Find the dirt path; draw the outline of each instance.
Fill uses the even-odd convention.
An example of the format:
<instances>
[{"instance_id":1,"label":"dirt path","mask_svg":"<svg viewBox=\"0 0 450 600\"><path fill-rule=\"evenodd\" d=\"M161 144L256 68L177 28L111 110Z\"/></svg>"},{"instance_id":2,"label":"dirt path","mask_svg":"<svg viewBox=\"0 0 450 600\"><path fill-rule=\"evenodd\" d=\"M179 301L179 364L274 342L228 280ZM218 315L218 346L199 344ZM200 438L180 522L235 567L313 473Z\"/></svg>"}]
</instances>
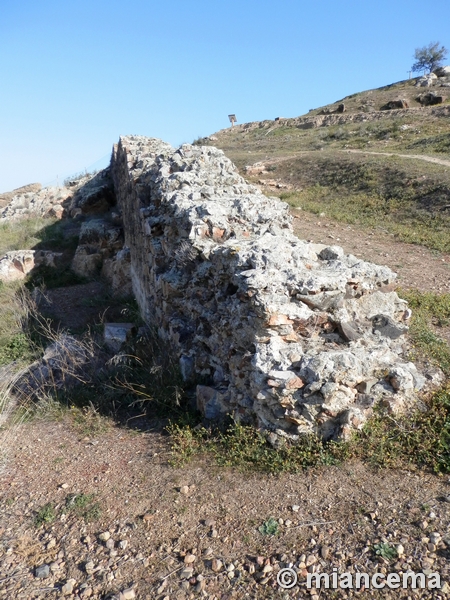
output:
<instances>
[{"instance_id":1,"label":"dirt path","mask_svg":"<svg viewBox=\"0 0 450 600\"><path fill-rule=\"evenodd\" d=\"M394 156L409 159L415 159L450 167L450 160L447 160L425 155L409 154L401 154L393 152L384 152L370 151L359 149L334 149L333 152L346 153L369 155ZM255 164L257 165L261 164L270 165L278 164L304 155L310 155L312 151L300 151L284 156L267 159L263 159Z\"/></svg>"},{"instance_id":2,"label":"dirt path","mask_svg":"<svg viewBox=\"0 0 450 600\"><path fill-rule=\"evenodd\" d=\"M382 152L370 151L355 149L347 149L342 151L342 152L374 155L393 156L410 159L415 159L442 165L450 167L450 161L429 156L424 155L406 154L401 154L389 152Z\"/></svg>"},{"instance_id":3,"label":"dirt path","mask_svg":"<svg viewBox=\"0 0 450 600\"><path fill-rule=\"evenodd\" d=\"M346 252L351 253L365 260L380 264L386 265L398 274L398 286L409 289L413 288L443 293L450 293L450 255L437 253L419 245L409 244L397 241L394 236L381 228L374 230L361 228L357 226L344 224L299 210L294 210L294 228L296 233L300 238L310 240L316 243L322 243L342 246Z\"/></svg>"},{"instance_id":4,"label":"dirt path","mask_svg":"<svg viewBox=\"0 0 450 600\"><path fill-rule=\"evenodd\" d=\"M317 243L340 245L348 252L369 261L388 266L398 274L398 285L405 288L413 288L443 293L450 293L450 255L430 250L422 246L398 241L392 234L380 227L373 229L338 222L326 217L322 218L304 211L293 209L295 233L302 239L307 239ZM342 150L338 152L349 153L370 154L419 159L450 167L450 161L422 155L409 155L380 152L367 152L363 150ZM256 163L252 167L281 163L311 152L300 152L285 156L262 160Z\"/></svg>"}]
</instances>

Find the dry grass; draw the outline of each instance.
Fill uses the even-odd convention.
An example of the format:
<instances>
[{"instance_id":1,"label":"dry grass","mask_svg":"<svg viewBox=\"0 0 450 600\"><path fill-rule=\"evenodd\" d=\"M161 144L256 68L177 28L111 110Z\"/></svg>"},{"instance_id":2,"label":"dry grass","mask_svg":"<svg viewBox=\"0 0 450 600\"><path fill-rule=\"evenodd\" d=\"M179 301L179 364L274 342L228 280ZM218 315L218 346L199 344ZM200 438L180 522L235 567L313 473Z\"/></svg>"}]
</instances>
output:
<instances>
[{"instance_id":1,"label":"dry grass","mask_svg":"<svg viewBox=\"0 0 450 600\"><path fill-rule=\"evenodd\" d=\"M29 336L29 325L32 314L36 314L36 307L29 294L23 287L16 283L7 285L0 282L0 321L2 325L0 331L0 367L16 360L18 366L30 361L33 357L34 353L33 343Z\"/></svg>"},{"instance_id":2,"label":"dry grass","mask_svg":"<svg viewBox=\"0 0 450 600\"><path fill-rule=\"evenodd\" d=\"M38 217L32 217L13 221L9 221L0 224L0 257L10 250L18 250L31 249L40 242L45 231L48 226L56 222L56 219L46 219Z\"/></svg>"}]
</instances>

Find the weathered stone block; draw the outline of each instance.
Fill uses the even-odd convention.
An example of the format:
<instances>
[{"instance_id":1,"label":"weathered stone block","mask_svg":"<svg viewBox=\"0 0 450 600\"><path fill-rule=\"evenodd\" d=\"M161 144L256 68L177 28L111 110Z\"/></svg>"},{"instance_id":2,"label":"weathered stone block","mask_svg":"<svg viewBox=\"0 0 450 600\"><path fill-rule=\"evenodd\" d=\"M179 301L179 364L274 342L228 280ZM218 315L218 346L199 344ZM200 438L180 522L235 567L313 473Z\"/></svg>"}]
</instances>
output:
<instances>
[{"instance_id":1,"label":"weathered stone block","mask_svg":"<svg viewBox=\"0 0 450 600\"><path fill-rule=\"evenodd\" d=\"M21 250L17 251L13 251L9 252L4 256L0 258L0 281L10 282L24 279L27 275L35 266L35 252L32 250Z\"/></svg>"},{"instance_id":2,"label":"weathered stone block","mask_svg":"<svg viewBox=\"0 0 450 600\"><path fill-rule=\"evenodd\" d=\"M135 325L131 323L104 323L104 341L107 346L114 351L119 351L123 345L129 341L136 330Z\"/></svg>"}]
</instances>

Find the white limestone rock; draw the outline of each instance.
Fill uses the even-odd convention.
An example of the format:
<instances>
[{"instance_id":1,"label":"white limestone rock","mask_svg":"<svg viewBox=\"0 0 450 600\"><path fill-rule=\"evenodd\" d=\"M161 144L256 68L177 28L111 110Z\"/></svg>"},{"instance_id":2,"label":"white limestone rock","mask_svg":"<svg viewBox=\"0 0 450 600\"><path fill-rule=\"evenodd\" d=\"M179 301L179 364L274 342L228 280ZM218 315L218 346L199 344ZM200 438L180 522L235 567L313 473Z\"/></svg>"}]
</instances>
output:
<instances>
[{"instance_id":1,"label":"white limestone rock","mask_svg":"<svg viewBox=\"0 0 450 600\"><path fill-rule=\"evenodd\" d=\"M376 404L383 403L391 410L409 410L417 400L417 390L425 388L425 378L404 357L408 349L405 320L410 313L406 303L393 291L396 275L389 268L369 263L346 253L340 247L306 243L293 234L288 204L263 195L259 189L246 183L223 153L215 148L184 145L176 149L161 141L140 136L122 137L113 152L111 174L124 227L125 245L129 248L131 285L145 320L157 325L160 335L177 350L185 380L200 376L209 383L197 388L197 406L209 418L221 418L227 411L238 421L253 423L270 433L275 443L282 436L296 441L299 435L315 432L327 437L345 436L362 426Z\"/></svg>"}]
</instances>

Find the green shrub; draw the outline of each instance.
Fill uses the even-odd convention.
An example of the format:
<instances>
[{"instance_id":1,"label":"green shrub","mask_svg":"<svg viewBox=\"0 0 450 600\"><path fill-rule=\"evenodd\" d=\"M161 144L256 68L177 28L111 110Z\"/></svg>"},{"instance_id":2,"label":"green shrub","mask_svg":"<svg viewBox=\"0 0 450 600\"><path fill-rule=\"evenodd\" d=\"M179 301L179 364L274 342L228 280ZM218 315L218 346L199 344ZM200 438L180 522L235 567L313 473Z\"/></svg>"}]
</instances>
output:
<instances>
[{"instance_id":1,"label":"green shrub","mask_svg":"<svg viewBox=\"0 0 450 600\"><path fill-rule=\"evenodd\" d=\"M66 497L65 506L67 511L72 512L78 517L82 518L87 522L91 522L99 519L102 511L99 502L95 501L95 494L88 494L80 493L78 494L70 494Z\"/></svg>"},{"instance_id":2,"label":"green shrub","mask_svg":"<svg viewBox=\"0 0 450 600\"><path fill-rule=\"evenodd\" d=\"M16 284L7 285L0 285L0 366L15 361L19 361L23 363L32 359L35 351L33 342L31 340L29 329L30 315L33 310L33 304L28 294Z\"/></svg>"},{"instance_id":3,"label":"green shrub","mask_svg":"<svg viewBox=\"0 0 450 600\"><path fill-rule=\"evenodd\" d=\"M50 524L54 522L57 516L55 508L52 503L47 503L38 510L34 520L35 527L39 527L45 524Z\"/></svg>"},{"instance_id":4,"label":"green shrub","mask_svg":"<svg viewBox=\"0 0 450 600\"><path fill-rule=\"evenodd\" d=\"M24 360L32 356L32 349L29 337L24 333L20 332L15 334L7 341L4 344L0 344L0 365L8 364L13 361Z\"/></svg>"},{"instance_id":5,"label":"green shrub","mask_svg":"<svg viewBox=\"0 0 450 600\"><path fill-rule=\"evenodd\" d=\"M277 521L272 517L271 517L261 525L258 529L259 532L263 535L268 535L272 536L277 534L278 532L279 526Z\"/></svg>"},{"instance_id":6,"label":"green shrub","mask_svg":"<svg viewBox=\"0 0 450 600\"><path fill-rule=\"evenodd\" d=\"M376 555L380 556L386 560L391 561L396 558L397 558L398 554L396 548L392 546L387 543L380 543L374 545L373 549L374 549Z\"/></svg>"}]
</instances>

